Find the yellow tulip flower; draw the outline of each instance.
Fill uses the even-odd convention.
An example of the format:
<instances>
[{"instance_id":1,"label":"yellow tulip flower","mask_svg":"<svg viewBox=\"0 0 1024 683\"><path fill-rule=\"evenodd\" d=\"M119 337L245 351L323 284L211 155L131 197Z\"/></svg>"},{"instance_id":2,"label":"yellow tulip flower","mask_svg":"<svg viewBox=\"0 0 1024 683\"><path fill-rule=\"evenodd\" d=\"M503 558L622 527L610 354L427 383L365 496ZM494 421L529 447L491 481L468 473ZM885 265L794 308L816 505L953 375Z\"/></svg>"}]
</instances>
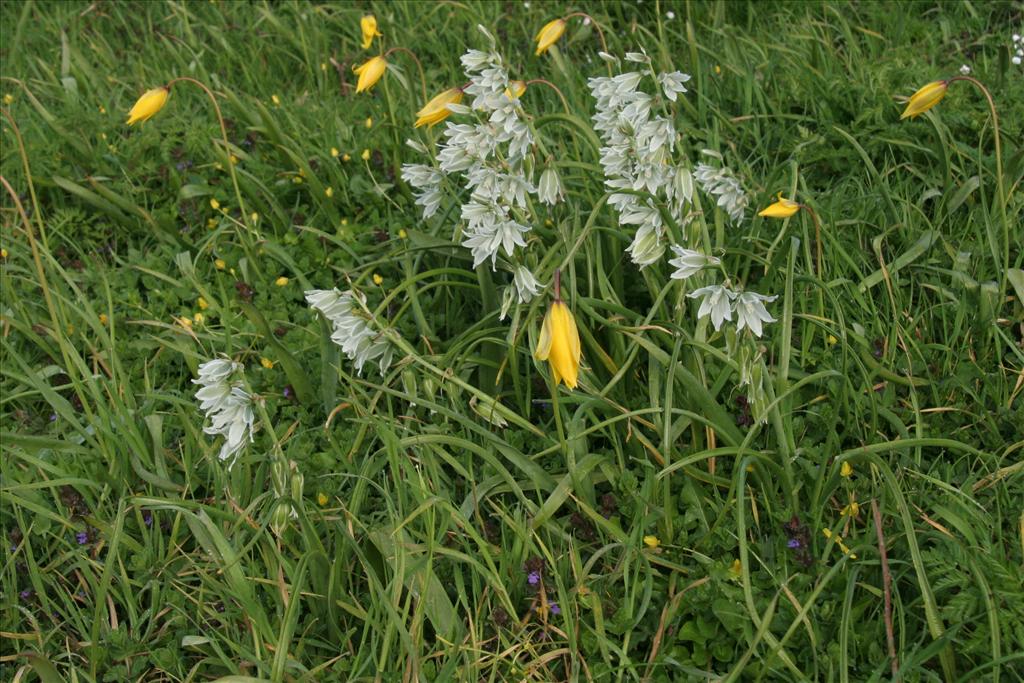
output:
<instances>
[{"instance_id":1,"label":"yellow tulip flower","mask_svg":"<svg viewBox=\"0 0 1024 683\"><path fill-rule=\"evenodd\" d=\"M361 18L360 23L362 38L362 49L368 49L371 45L374 37L382 37L383 34L378 31L376 18L372 15L366 15Z\"/></svg>"},{"instance_id":2,"label":"yellow tulip flower","mask_svg":"<svg viewBox=\"0 0 1024 683\"><path fill-rule=\"evenodd\" d=\"M780 192L777 197L777 201L767 207L758 213L758 216L784 219L793 216L800 208L800 204L792 200L783 198Z\"/></svg>"},{"instance_id":3,"label":"yellow tulip flower","mask_svg":"<svg viewBox=\"0 0 1024 683\"><path fill-rule=\"evenodd\" d=\"M387 61L382 57L376 56L361 65L353 68L353 70L358 76L356 91L357 93L370 90L380 79L385 73L387 66Z\"/></svg>"},{"instance_id":4,"label":"yellow tulip flower","mask_svg":"<svg viewBox=\"0 0 1024 683\"><path fill-rule=\"evenodd\" d=\"M579 333L571 311L558 296L558 277L556 273L556 298L544 318L540 336L534 355L535 359L541 361L548 360L556 385L563 381L570 390L577 386L581 354Z\"/></svg>"},{"instance_id":5,"label":"yellow tulip flower","mask_svg":"<svg viewBox=\"0 0 1024 683\"><path fill-rule=\"evenodd\" d=\"M463 97L463 93L461 89L457 88L452 88L442 92L433 98L416 113L417 118L414 127L419 127L425 125L432 126L446 119L451 113L447 106L450 104L456 104L460 103Z\"/></svg>"},{"instance_id":6,"label":"yellow tulip flower","mask_svg":"<svg viewBox=\"0 0 1024 683\"><path fill-rule=\"evenodd\" d=\"M520 98L525 92L527 88L527 84L521 80L514 80L509 82L509 84L504 93L508 98L514 100Z\"/></svg>"},{"instance_id":7,"label":"yellow tulip flower","mask_svg":"<svg viewBox=\"0 0 1024 683\"><path fill-rule=\"evenodd\" d=\"M150 90L146 92L139 98L131 109L128 116L127 125L132 125L137 122L143 122L148 120L160 111L166 103L169 96L170 90L165 86L161 86Z\"/></svg>"},{"instance_id":8,"label":"yellow tulip flower","mask_svg":"<svg viewBox=\"0 0 1024 683\"><path fill-rule=\"evenodd\" d=\"M538 56L544 53L555 43L559 40L564 33L566 28L566 23L564 19L559 18L548 23L539 31L535 38L538 44L534 55Z\"/></svg>"},{"instance_id":9,"label":"yellow tulip flower","mask_svg":"<svg viewBox=\"0 0 1024 683\"><path fill-rule=\"evenodd\" d=\"M907 106L901 115L901 120L907 118L915 118L933 107L941 101L947 92L949 81L934 81L922 87L910 97Z\"/></svg>"}]
</instances>

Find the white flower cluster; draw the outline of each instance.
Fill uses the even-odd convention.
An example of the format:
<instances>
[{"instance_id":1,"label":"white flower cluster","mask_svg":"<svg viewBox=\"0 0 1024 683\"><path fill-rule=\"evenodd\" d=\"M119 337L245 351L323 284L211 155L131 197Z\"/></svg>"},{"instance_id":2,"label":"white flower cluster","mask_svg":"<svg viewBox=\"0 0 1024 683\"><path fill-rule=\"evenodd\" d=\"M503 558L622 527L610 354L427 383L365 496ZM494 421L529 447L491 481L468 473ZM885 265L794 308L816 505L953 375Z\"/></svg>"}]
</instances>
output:
<instances>
[{"instance_id":1,"label":"white flower cluster","mask_svg":"<svg viewBox=\"0 0 1024 683\"><path fill-rule=\"evenodd\" d=\"M617 209L621 224L637 226L634 238L627 250L633 262L642 268L660 260L667 245L664 217L658 204L662 204L675 221L682 222L686 207L692 199L693 183L689 170L675 164L672 156L677 134L671 118L652 114L653 96L639 89L644 76L642 72L626 72L615 76L591 78L587 83L595 100L594 128L599 133L604 144L600 151L606 186L616 192L610 196L608 203ZM658 74L657 80L666 99L675 102L679 94L687 92L684 84L690 79L689 75L677 72ZM649 61L642 53L627 53L626 60L636 62ZM633 194L637 192L649 193L654 198Z\"/></svg>"},{"instance_id":2,"label":"white flower cluster","mask_svg":"<svg viewBox=\"0 0 1024 683\"><path fill-rule=\"evenodd\" d=\"M461 174L471 197L461 208L461 216L467 223L462 244L473 252L473 268L490 258L494 269L501 248L511 257L516 246L526 247L524 235L530 231L527 196L538 192L524 172L524 162L534 142L531 130L521 118L519 101L510 87L508 72L498 52L470 49L460 58L471 83L463 91L471 98L469 106L449 105L453 112L463 113L478 112L481 120L475 124L446 123L445 142L438 145L438 168L416 164L403 164L402 177L419 190L415 202L423 207L425 219L435 212L442 198L441 184L445 177ZM544 186L543 202L553 203L561 197L561 188L555 177L542 178Z\"/></svg>"},{"instance_id":3,"label":"white flower cluster","mask_svg":"<svg viewBox=\"0 0 1024 683\"><path fill-rule=\"evenodd\" d=\"M304 293L310 307L320 312L332 324L333 330L331 338L354 363L357 373L361 374L364 365L369 361L377 361L381 374L385 373L392 362L394 354L394 347L383 334L375 331L361 310L364 298L350 290L340 293L336 288L329 290L309 290ZM356 297L360 297L357 304Z\"/></svg>"},{"instance_id":4,"label":"white flower cluster","mask_svg":"<svg viewBox=\"0 0 1024 683\"><path fill-rule=\"evenodd\" d=\"M703 191L717 197L717 205L727 213L734 224L739 223L744 217L749 202L749 198L736 178L728 168L716 168L700 162L694 172L694 176ZM705 150L706 152L718 157L718 154Z\"/></svg>"},{"instance_id":5,"label":"white flower cluster","mask_svg":"<svg viewBox=\"0 0 1024 683\"><path fill-rule=\"evenodd\" d=\"M231 381L235 373L242 370L242 365L225 359L215 359L203 363L198 369L199 377L192 382L201 386L195 395L209 423L204 428L204 432L211 435L221 435L226 438L218 456L222 460L228 459L240 450L247 440L251 443L254 418L251 395L243 389L241 380Z\"/></svg>"}]
</instances>

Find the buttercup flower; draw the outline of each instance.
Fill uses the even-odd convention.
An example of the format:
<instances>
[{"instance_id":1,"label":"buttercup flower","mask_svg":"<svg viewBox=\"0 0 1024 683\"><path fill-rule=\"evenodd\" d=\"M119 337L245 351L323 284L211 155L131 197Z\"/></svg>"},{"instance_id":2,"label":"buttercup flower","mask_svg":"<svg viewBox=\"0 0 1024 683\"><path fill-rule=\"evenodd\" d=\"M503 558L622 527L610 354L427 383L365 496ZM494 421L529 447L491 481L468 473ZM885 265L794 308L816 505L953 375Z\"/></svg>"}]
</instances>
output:
<instances>
[{"instance_id":1,"label":"buttercup flower","mask_svg":"<svg viewBox=\"0 0 1024 683\"><path fill-rule=\"evenodd\" d=\"M657 536L653 535L647 535L643 537L643 543L649 548L654 549L659 547L661 542Z\"/></svg>"},{"instance_id":2,"label":"buttercup flower","mask_svg":"<svg viewBox=\"0 0 1024 683\"><path fill-rule=\"evenodd\" d=\"M564 33L566 28L566 23L564 19L559 18L547 23L538 33L535 38L538 44L534 55L538 56L544 53L555 43L559 40Z\"/></svg>"},{"instance_id":3,"label":"buttercup flower","mask_svg":"<svg viewBox=\"0 0 1024 683\"><path fill-rule=\"evenodd\" d=\"M463 95L462 89L456 88L452 88L442 92L433 98L420 109L416 114L417 118L414 127L419 127L425 125L432 126L446 119L451 114L448 104L457 104L461 102Z\"/></svg>"},{"instance_id":4,"label":"buttercup flower","mask_svg":"<svg viewBox=\"0 0 1024 683\"><path fill-rule=\"evenodd\" d=\"M534 354L535 360L548 361L556 384L564 382L569 389L573 389L577 386L581 352L579 333L571 311L560 298L560 290L557 271L556 274L555 290L556 296L543 321L540 337Z\"/></svg>"},{"instance_id":5,"label":"buttercup flower","mask_svg":"<svg viewBox=\"0 0 1024 683\"><path fill-rule=\"evenodd\" d=\"M781 193L779 193L776 201L758 213L758 216L784 219L793 216L800 208L800 204L790 199L783 198Z\"/></svg>"},{"instance_id":6,"label":"buttercup flower","mask_svg":"<svg viewBox=\"0 0 1024 683\"><path fill-rule=\"evenodd\" d=\"M369 91L380 79L384 74L387 68L387 62L383 57L375 56L363 64L353 68L353 70L358 76L356 92L360 92Z\"/></svg>"},{"instance_id":7,"label":"buttercup flower","mask_svg":"<svg viewBox=\"0 0 1024 683\"><path fill-rule=\"evenodd\" d=\"M915 118L933 107L941 101L945 95L948 88L949 81L934 81L922 87L910 97L907 106L901 115L901 120L908 118Z\"/></svg>"},{"instance_id":8,"label":"buttercup flower","mask_svg":"<svg viewBox=\"0 0 1024 683\"><path fill-rule=\"evenodd\" d=\"M148 120L160 111L166 103L169 96L170 90L165 86L161 86L147 91L138 99L129 112L127 121L127 125L132 125L138 122L143 122Z\"/></svg>"},{"instance_id":9,"label":"buttercup flower","mask_svg":"<svg viewBox=\"0 0 1024 683\"><path fill-rule=\"evenodd\" d=\"M362 38L362 49L368 49L371 45L374 37L382 37L382 34L378 31L376 17L372 15L366 15L361 18L360 23Z\"/></svg>"},{"instance_id":10,"label":"buttercup flower","mask_svg":"<svg viewBox=\"0 0 1024 683\"><path fill-rule=\"evenodd\" d=\"M855 471L848 461L844 461L841 467L840 473L842 477L847 478L851 477Z\"/></svg>"}]
</instances>

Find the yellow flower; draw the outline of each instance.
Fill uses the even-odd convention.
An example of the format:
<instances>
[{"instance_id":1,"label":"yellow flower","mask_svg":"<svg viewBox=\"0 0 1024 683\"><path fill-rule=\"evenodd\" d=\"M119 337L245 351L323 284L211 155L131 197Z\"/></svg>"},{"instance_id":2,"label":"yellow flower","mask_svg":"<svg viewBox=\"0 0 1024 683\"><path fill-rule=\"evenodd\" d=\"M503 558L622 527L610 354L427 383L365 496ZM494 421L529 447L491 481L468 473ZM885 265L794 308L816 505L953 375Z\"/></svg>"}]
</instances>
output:
<instances>
[{"instance_id":1,"label":"yellow flower","mask_svg":"<svg viewBox=\"0 0 1024 683\"><path fill-rule=\"evenodd\" d=\"M375 56L366 62L352 69L358 76L356 92L358 93L370 90L380 79L384 74L387 68L387 62L383 57Z\"/></svg>"},{"instance_id":2,"label":"yellow flower","mask_svg":"<svg viewBox=\"0 0 1024 683\"><path fill-rule=\"evenodd\" d=\"M8 251L4 248L5 249L0 249L0 258L5 259L9 258L8 257Z\"/></svg>"},{"instance_id":3,"label":"yellow flower","mask_svg":"<svg viewBox=\"0 0 1024 683\"><path fill-rule=\"evenodd\" d=\"M327 71L327 63L321 63L320 66L321 71Z\"/></svg>"},{"instance_id":4,"label":"yellow flower","mask_svg":"<svg viewBox=\"0 0 1024 683\"><path fill-rule=\"evenodd\" d=\"M556 298L544 318L538 344L534 354L535 359L541 361L548 360L556 385L563 381L569 389L574 389L577 384L581 353L579 333L571 312L564 302Z\"/></svg>"},{"instance_id":5,"label":"yellow flower","mask_svg":"<svg viewBox=\"0 0 1024 683\"><path fill-rule=\"evenodd\" d=\"M216 219L211 218L207 220L207 225L208 229L214 229L217 227L218 223Z\"/></svg>"},{"instance_id":6,"label":"yellow flower","mask_svg":"<svg viewBox=\"0 0 1024 683\"><path fill-rule=\"evenodd\" d=\"M5 93L7 94L4 94L3 99L4 104L11 105L9 104L13 103L14 99L13 95L9 93Z\"/></svg>"},{"instance_id":7,"label":"yellow flower","mask_svg":"<svg viewBox=\"0 0 1024 683\"><path fill-rule=\"evenodd\" d=\"M457 88L452 88L442 92L433 98L427 103L416 113L417 119L414 125L417 128L424 125L432 126L446 119L451 113L447 106L450 104L456 104L460 103L463 97L463 93L461 89Z\"/></svg>"},{"instance_id":8,"label":"yellow flower","mask_svg":"<svg viewBox=\"0 0 1024 683\"><path fill-rule=\"evenodd\" d=\"M654 549L659 547L661 542L657 536L653 535L645 535L643 538L643 543L649 548Z\"/></svg>"},{"instance_id":9,"label":"yellow flower","mask_svg":"<svg viewBox=\"0 0 1024 683\"><path fill-rule=\"evenodd\" d=\"M730 568L729 571L733 578L739 578L742 573L742 564L739 558L735 559Z\"/></svg>"},{"instance_id":10,"label":"yellow flower","mask_svg":"<svg viewBox=\"0 0 1024 683\"><path fill-rule=\"evenodd\" d=\"M326 506L329 501L328 496L321 491L317 496L317 502L321 507Z\"/></svg>"},{"instance_id":11,"label":"yellow flower","mask_svg":"<svg viewBox=\"0 0 1024 683\"><path fill-rule=\"evenodd\" d=\"M842 509L840 513L841 516L847 516L854 517L858 516L859 512L859 503L854 500L849 504Z\"/></svg>"},{"instance_id":12,"label":"yellow flower","mask_svg":"<svg viewBox=\"0 0 1024 683\"><path fill-rule=\"evenodd\" d=\"M378 273L374 273L372 277L374 284L380 286L383 282L383 277Z\"/></svg>"},{"instance_id":13,"label":"yellow flower","mask_svg":"<svg viewBox=\"0 0 1024 683\"><path fill-rule=\"evenodd\" d=\"M222 259L216 259L214 263L216 268L219 270L224 270L226 266L226 262Z\"/></svg>"},{"instance_id":14,"label":"yellow flower","mask_svg":"<svg viewBox=\"0 0 1024 683\"><path fill-rule=\"evenodd\" d=\"M343 226L347 226L348 224L348 219L346 218L342 218L340 222L340 225Z\"/></svg>"},{"instance_id":15,"label":"yellow flower","mask_svg":"<svg viewBox=\"0 0 1024 683\"><path fill-rule=\"evenodd\" d=\"M147 91L139 98L129 112L127 121L127 125L132 125L138 122L145 122L156 114L163 108L167 101L170 92L169 88L162 86Z\"/></svg>"},{"instance_id":16,"label":"yellow flower","mask_svg":"<svg viewBox=\"0 0 1024 683\"><path fill-rule=\"evenodd\" d=\"M776 201L758 213L758 216L784 219L793 216L800 208L800 204L792 200L783 198L780 192Z\"/></svg>"},{"instance_id":17,"label":"yellow flower","mask_svg":"<svg viewBox=\"0 0 1024 683\"><path fill-rule=\"evenodd\" d=\"M197 306L202 310L206 310L209 306L208 302L202 297L197 298Z\"/></svg>"},{"instance_id":18,"label":"yellow flower","mask_svg":"<svg viewBox=\"0 0 1024 683\"><path fill-rule=\"evenodd\" d=\"M922 87L910 97L907 106L901 115L901 120L909 117L915 118L926 111L930 109L941 101L945 95L948 88L948 81L934 81Z\"/></svg>"},{"instance_id":19,"label":"yellow flower","mask_svg":"<svg viewBox=\"0 0 1024 683\"><path fill-rule=\"evenodd\" d=\"M258 222L259 218L259 214L255 212L251 213L250 218L253 223Z\"/></svg>"},{"instance_id":20,"label":"yellow flower","mask_svg":"<svg viewBox=\"0 0 1024 683\"><path fill-rule=\"evenodd\" d=\"M370 150L368 148L363 150L361 154L361 158L365 161L369 161L371 154Z\"/></svg>"},{"instance_id":21,"label":"yellow flower","mask_svg":"<svg viewBox=\"0 0 1024 683\"><path fill-rule=\"evenodd\" d=\"M266 369L272 369L274 366L274 362L269 359L265 357L261 357L260 362L261 366Z\"/></svg>"},{"instance_id":22,"label":"yellow flower","mask_svg":"<svg viewBox=\"0 0 1024 683\"><path fill-rule=\"evenodd\" d=\"M275 280L275 285L279 287L283 287L289 284L289 279L285 276L281 276Z\"/></svg>"},{"instance_id":23,"label":"yellow flower","mask_svg":"<svg viewBox=\"0 0 1024 683\"><path fill-rule=\"evenodd\" d=\"M564 34L566 27L566 21L560 18L547 23L539 32L534 39L538 42L535 55L539 56L549 49Z\"/></svg>"},{"instance_id":24,"label":"yellow flower","mask_svg":"<svg viewBox=\"0 0 1024 683\"><path fill-rule=\"evenodd\" d=\"M829 346L833 346L837 344L838 340L835 336L831 334L827 336L826 341Z\"/></svg>"},{"instance_id":25,"label":"yellow flower","mask_svg":"<svg viewBox=\"0 0 1024 683\"><path fill-rule=\"evenodd\" d=\"M104 313L100 313L98 317L99 317L99 322L103 325L105 326L108 322L108 316Z\"/></svg>"},{"instance_id":26,"label":"yellow flower","mask_svg":"<svg viewBox=\"0 0 1024 683\"><path fill-rule=\"evenodd\" d=\"M301 175L296 175L292 177L292 182L295 184L300 184L304 181Z\"/></svg>"},{"instance_id":27,"label":"yellow flower","mask_svg":"<svg viewBox=\"0 0 1024 683\"><path fill-rule=\"evenodd\" d=\"M193 317L194 322L197 324L201 325L204 321L204 315L200 312L196 312Z\"/></svg>"},{"instance_id":28,"label":"yellow flower","mask_svg":"<svg viewBox=\"0 0 1024 683\"><path fill-rule=\"evenodd\" d=\"M399 229L398 233L398 237L403 240L407 239L408 235L406 230L404 229Z\"/></svg>"},{"instance_id":29,"label":"yellow flower","mask_svg":"<svg viewBox=\"0 0 1024 683\"><path fill-rule=\"evenodd\" d=\"M361 18L360 23L362 38L362 49L368 49L371 45L374 37L382 37L382 34L378 31L377 22L374 15L366 15Z\"/></svg>"},{"instance_id":30,"label":"yellow flower","mask_svg":"<svg viewBox=\"0 0 1024 683\"><path fill-rule=\"evenodd\" d=\"M346 153L342 155L342 160L343 162L347 162L351 160L351 156L347 153Z\"/></svg>"},{"instance_id":31,"label":"yellow flower","mask_svg":"<svg viewBox=\"0 0 1024 683\"><path fill-rule=\"evenodd\" d=\"M281 101L278 95L274 94L273 94L271 98L272 101L275 106L280 106Z\"/></svg>"},{"instance_id":32,"label":"yellow flower","mask_svg":"<svg viewBox=\"0 0 1024 683\"><path fill-rule=\"evenodd\" d=\"M187 329L191 329L192 325L192 320L186 317L178 318L178 321L182 327Z\"/></svg>"},{"instance_id":33,"label":"yellow flower","mask_svg":"<svg viewBox=\"0 0 1024 683\"><path fill-rule=\"evenodd\" d=\"M367 129L372 128L373 124L373 120L372 117L367 117L367 118L364 123Z\"/></svg>"},{"instance_id":34,"label":"yellow flower","mask_svg":"<svg viewBox=\"0 0 1024 683\"><path fill-rule=\"evenodd\" d=\"M209 203L212 209L216 210L220 208L220 204L218 200L215 198L211 198Z\"/></svg>"},{"instance_id":35,"label":"yellow flower","mask_svg":"<svg viewBox=\"0 0 1024 683\"><path fill-rule=\"evenodd\" d=\"M340 153L338 149L333 147L332 147L330 151L330 153L333 158L337 158L338 157Z\"/></svg>"},{"instance_id":36,"label":"yellow flower","mask_svg":"<svg viewBox=\"0 0 1024 683\"><path fill-rule=\"evenodd\" d=\"M98 109L99 113L104 114L108 113L107 112L107 111L103 105L99 105Z\"/></svg>"},{"instance_id":37,"label":"yellow flower","mask_svg":"<svg viewBox=\"0 0 1024 683\"><path fill-rule=\"evenodd\" d=\"M842 477L848 478L852 476L854 472L853 468L848 461L844 461L841 467L840 473Z\"/></svg>"},{"instance_id":38,"label":"yellow flower","mask_svg":"<svg viewBox=\"0 0 1024 683\"><path fill-rule=\"evenodd\" d=\"M326 188L325 189L325 196L329 198L332 197L334 192L332 187L328 187Z\"/></svg>"},{"instance_id":39,"label":"yellow flower","mask_svg":"<svg viewBox=\"0 0 1024 683\"><path fill-rule=\"evenodd\" d=\"M521 80L514 80L509 82L509 84L504 93L508 98L514 100L520 98L525 92L527 88L527 84Z\"/></svg>"}]
</instances>

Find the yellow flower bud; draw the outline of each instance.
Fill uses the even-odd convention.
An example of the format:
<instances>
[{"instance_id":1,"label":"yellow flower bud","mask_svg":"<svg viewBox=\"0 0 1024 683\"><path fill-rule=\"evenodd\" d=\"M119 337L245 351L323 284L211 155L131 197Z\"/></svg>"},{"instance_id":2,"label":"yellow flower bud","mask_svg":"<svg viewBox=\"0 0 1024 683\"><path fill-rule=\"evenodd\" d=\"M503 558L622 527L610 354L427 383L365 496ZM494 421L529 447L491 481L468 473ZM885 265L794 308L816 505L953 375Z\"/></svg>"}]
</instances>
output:
<instances>
[{"instance_id":1,"label":"yellow flower bud","mask_svg":"<svg viewBox=\"0 0 1024 683\"><path fill-rule=\"evenodd\" d=\"M209 306L208 302L202 297L197 298L197 306L202 310L206 310Z\"/></svg>"},{"instance_id":2,"label":"yellow flower bud","mask_svg":"<svg viewBox=\"0 0 1024 683\"><path fill-rule=\"evenodd\" d=\"M845 478L848 478L852 476L854 472L853 468L848 461L843 461L840 472L841 476Z\"/></svg>"},{"instance_id":3,"label":"yellow flower bud","mask_svg":"<svg viewBox=\"0 0 1024 683\"><path fill-rule=\"evenodd\" d=\"M555 384L564 382L569 389L573 389L577 386L581 352L579 335L577 327L571 312L563 301L555 299L544 318L538 343L534 355L536 360L549 362Z\"/></svg>"},{"instance_id":4,"label":"yellow flower bud","mask_svg":"<svg viewBox=\"0 0 1024 683\"><path fill-rule=\"evenodd\" d=\"M661 543L659 538L654 535L645 535L643 538L643 543L649 548L654 549L659 547Z\"/></svg>"},{"instance_id":5,"label":"yellow flower bud","mask_svg":"<svg viewBox=\"0 0 1024 683\"><path fill-rule=\"evenodd\" d=\"M370 150L368 148L363 150L361 154L361 158L365 161L369 161L371 154Z\"/></svg>"},{"instance_id":6,"label":"yellow flower bud","mask_svg":"<svg viewBox=\"0 0 1024 683\"><path fill-rule=\"evenodd\" d=\"M372 277L374 284L380 286L383 282L383 277L378 273L374 273Z\"/></svg>"},{"instance_id":7,"label":"yellow flower bud","mask_svg":"<svg viewBox=\"0 0 1024 683\"><path fill-rule=\"evenodd\" d=\"M908 118L915 118L933 107L941 101L945 95L948 88L948 81L934 81L922 87L911 96L905 109L901 115L901 120Z\"/></svg>"},{"instance_id":8,"label":"yellow flower bud","mask_svg":"<svg viewBox=\"0 0 1024 683\"><path fill-rule=\"evenodd\" d=\"M566 28L566 23L564 19L559 18L552 21L543 26L536 36L537 47L535 53L536 57L547 51L551 46L559 40L564 33Z\"/></svg>"},{"instance_id":9,"label":"yellow flower bud","mask_svg":"<svg viewBox=\"0 0 1024 683\"><path fill-rule=\"evenodd\" d=\"M366 62L352 69L358 76L356 91L358 93L370 90L380 79L384 74L387 68L387 62L382 56L375 56Z\"/></svg>"},{"instance_id":10,"label":"yellow flower bud","mask_svg":"<svg viewBox=\"0 0 1024 683\"><path fill-rule=\"evenodd\" d=\"M220 204L218 200L215 198L211 198L209 203L212 209L216 210L220 208Z\"/></svg>"},{"instance_id":11,"label":"yellow flower bud","mask_svg":"<svg viewBox=\"0 0 1024 683\"><path fill-rule=\"evenodd\" d=\"M224 270L226 266L226 262L222 259L216 259L214 263L215 267L219 270Z\"/></svg>"},{"instance_id":12,"label":"yellow flower bud","mask_svg":"<svg viewBox=\"0 0 1024 683\"><path fill-rule=\"evenodd\" d=\"M424 125L432 126L446 119L451 113L447 106L450 104L458 104L463 99L463 91L458 88L452 88L442 92L433 98L427 103L416 113L417 119L414 125L417 128Z\"/></svg>"},{"instance_id":13,"label":"yellow flower bud","mask_svg":"<svg viewBox=\"0 0 1024 683\"><path fill-rule=\"evenodd\" d=\"M374 15L366 15L361 18L360 23L362 41L361 45L363 49L369 49L375 36L381 38L383 34L378 31L377 22Z\"/></svg>"},{"instance_id":14,"label":"yellow flower bud","mask_svg":"<svg viewBox=\"0 0 1024 683\"><path fill-rule=\"evenodd\" d=\"M275 286L282 287L288 285L290 279L285 276L281 276L275 280Z\"/></svg>"},{"instance_id":15,"label":"yellow flower bud","mask_svg":"<svg viewBox=\"0 0 1024 683\"><path fill-rule=\"evenodd\" d=\"M793 216L800 208L800 204L792 200L783 198L780 192L776 201L758 213L758 216L784 219Z\"/></svg>"},{"instance_id":16,"label":"yellow flower bud","mask_svg":"<svg viewBox=\"0 0 1024 683\"><path fill-rule=\"evenodd\" d=\"M273 94L271 98L272 102L275 106L280 106L281 101L277 94Z\"/></svg>"},{"instance_id":17,"label":"yellow flower bud","mask_svg":"<svg viewBox=\"0 0 1024 683\"><path fill-rule=\"evenodd\" d=\"M169 88L164 86L152 89L143 94L136 102L128 113L127 125L133 125L137 122L145 122L156 114L163 108L167 101L170 92Z\"/></svg>"},{"instance_id":18,"label":"yellow flower bud","mask_svg":"<svg viewBox=\"0 0 1024 683\"><path fill-rule=\"evenodd\" d=\"M370 127L371 129L373 125L373 121L372 117L368 117L365 121L365 127L369 129Z\"/></svg>"},{"instance_id":19,"label":"yellow flower bud","mask_svg":"<svg viewBox=\"0 0 1024 683\"><path fill-rule=\"evenodd\" d=\"M331 157L335 158L339 157L340 151L336 148L332 147L330 151Z\"/></svg>"},{"instance_id":20,"label":"yellow flower bud","mask_svg":"<svg viewBox=\"0 0 1024 683\"><path fill-rule=\"evenodd\" d=\"M108 321L108 316L104 313L100 313L98 317L101 324L102 325L107 325Z\"/></svg>"},{"instance_id":21,"label":"yellow flower bud","mask_svg":"<svg viewBox=\"0 0 1024 683\"><path fill-rule=\"evenodd\" d=\"M266 369L272 369L274 366L274 362L269 359L265 357L261 357L260 362L261 366Z\"/></svg>"},{"instance_id":22,"label":"yellow flower bud","mask_svg":"<svg viewBox=\"0 0 1024 683\"><path fill-rule=\"evenodd\" d=\"M321 507L326 506L329 501L328 496L321 491L317 496L317 502Z\"/></svg>"},{"instance_id":23,"label":"yellow flower bud","mask_svg":"<svg viewBox=\"0 0 1024 683\"><path fill-rule=\"evenodd\" d=\"M329 198L331 198L332 197L334 192L332 187L329 187L325 188L325 196Z\"/></svg>"}]
</instances>

